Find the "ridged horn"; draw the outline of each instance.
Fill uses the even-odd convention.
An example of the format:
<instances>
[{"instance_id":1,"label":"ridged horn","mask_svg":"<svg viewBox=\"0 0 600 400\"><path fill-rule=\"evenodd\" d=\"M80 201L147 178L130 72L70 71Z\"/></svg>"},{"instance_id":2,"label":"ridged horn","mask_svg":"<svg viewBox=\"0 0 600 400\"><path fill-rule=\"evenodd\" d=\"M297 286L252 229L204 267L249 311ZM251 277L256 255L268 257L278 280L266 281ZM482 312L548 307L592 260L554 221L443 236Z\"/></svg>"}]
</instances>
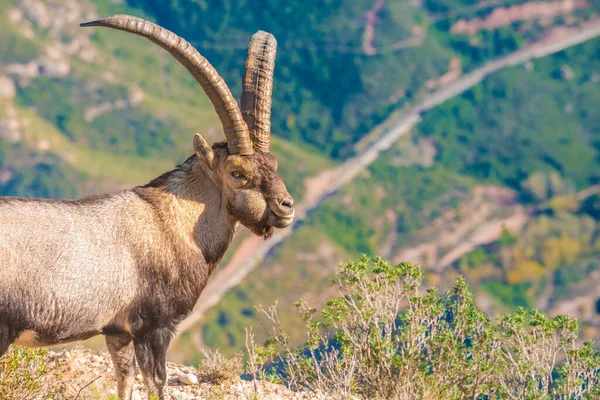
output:
<instances>
[{"instance_id":1,"label":"ridged horn","mask_svg":"<svg viewBox=\"0 0 600 400\"><path fill-rule=\"evenodd\" d=\"M248 155L254 152L247 127L237 103L228 87L212 65L191 45L187 41L170 31L146 20L128 15L115 15L103 19L80 24L81 27L101 26L137 34L150 40L167 51L181 64L188 70L201 86L212 103L221 121L228 146L229 154L235 154Z\"/></svg>"},{"instance_id":2,"label":"ridged horn","mask_svg":"<svg viewBox=\"0 0 600 400\"><path fill-rule=\"evenodd\" d=\"M276 38L272 34L262 31L258 31L253 35L249 44L247 56L245 62L245 71L243 79L243 90L241 98L241 111L249 130L251 139L254 144L254 149L259 152L269 152L270 146L271 125L270 121L272 100L273 78L277 44Z\"/></svg>"}]
</instances>

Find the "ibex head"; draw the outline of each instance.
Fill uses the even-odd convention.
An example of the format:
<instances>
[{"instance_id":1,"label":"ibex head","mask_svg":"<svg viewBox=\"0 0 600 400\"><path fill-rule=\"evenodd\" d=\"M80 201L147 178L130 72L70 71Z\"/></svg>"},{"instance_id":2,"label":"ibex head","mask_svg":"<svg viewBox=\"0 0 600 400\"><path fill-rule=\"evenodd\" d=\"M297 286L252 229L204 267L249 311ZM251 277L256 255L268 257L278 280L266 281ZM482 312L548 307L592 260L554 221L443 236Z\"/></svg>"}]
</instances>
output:
<instances>
[{"instance_id":1,"label":"ibex head","mask_svg":"<svg viewBox=\"0 0 600 400\"><path fill-rule=\"evenodd\" d=\"M86 23L81 26L103 26L138 34L154 42L174 56L195 78L207 94L220 118L227 141L210 146L200 134L195 134L194 147L197 158L202 161L207 173L220 186L223 201L230 213L239 221L258 235L269 237L275 228L284 228L292 222L294 215L293 201L277 171L277 160L270 153L270 113L274 66L277 44L273 35L260 31L253 35L248 47L240 108L226 84L211 64L192 46L182 38L167 30L147 21L129 15L116 15L100 20Z\"/></svg>"},{"instance_id":2,"label":"ibex head","mask_svg":"<svg viewBox=\"0 0 600 400\"><path fill-rule=\"evenodd\" d=\"M196 134L195 141L196 154L210 169L221 188L222 197L230 213L238 220L256 234L267 238L272 235L274 228L285 228L292 222L294 215L293 199L288 192L282 179L277 172L277 161L272 154L259 152L249 155L230 154L225 143L217 143L210 147L199 134Z\"/></svg>"}]
</instances>

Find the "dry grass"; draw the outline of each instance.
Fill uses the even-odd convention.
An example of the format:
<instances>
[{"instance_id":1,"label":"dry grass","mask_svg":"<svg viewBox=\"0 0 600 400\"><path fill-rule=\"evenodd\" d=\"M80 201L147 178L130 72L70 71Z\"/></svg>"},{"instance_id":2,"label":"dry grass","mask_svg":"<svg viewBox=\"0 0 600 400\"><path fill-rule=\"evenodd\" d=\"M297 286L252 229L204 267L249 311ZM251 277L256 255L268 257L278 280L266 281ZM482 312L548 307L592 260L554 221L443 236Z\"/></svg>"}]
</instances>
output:
<instances>
[{"instance_id":1,"label":"dry grass","mask_svg":"<svg viewBox=\"0 0 600 400\"><path fill-rule=\"evenodd\" d=\"M198 369L197 375L200 381L216 385L231 382L239 378L243 371L243 363L242 354L238 353L229 359L225 358L218 350L214 351L208 350L203 351L204 358Z\"/></svg>"}]
</instances>

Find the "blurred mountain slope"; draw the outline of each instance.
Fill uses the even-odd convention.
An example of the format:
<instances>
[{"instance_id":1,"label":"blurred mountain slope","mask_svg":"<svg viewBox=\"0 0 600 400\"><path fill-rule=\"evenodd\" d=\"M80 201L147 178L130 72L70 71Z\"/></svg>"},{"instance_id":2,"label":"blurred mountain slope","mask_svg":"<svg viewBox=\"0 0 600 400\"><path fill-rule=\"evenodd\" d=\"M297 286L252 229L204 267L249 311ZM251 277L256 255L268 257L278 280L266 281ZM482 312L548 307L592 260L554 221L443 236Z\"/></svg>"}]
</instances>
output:
<instances>
[{"instance_id":1,"label":"blurred mountain slope","mask_svg":"<svg viewBox=\"0 0 600 400\"><path fill-rule=\"evenodd\" d=\"M183 160L191 151L191 133L200 132L210 141L222 139L220 126L211 105L188 73L162 51L144 39L116 31L78 28L78 22L117 13L133 14L153 20L190 40L216 66L237 96L240 92L246 46L251 34L260 28L274 33L279 42L274 91L273 119L274 153L280 160L280 170L297 201L302 198L306 179L350 156L372 139L378 123L487 62L542 38L559 37L586 23L597 21L600 5L596 0L487 2L471 0L392 1L388 0L266 1L142 1L0 0L0 195L72 197L141 184ZM575 309L585 304L586 337L594 337L599 322L593 309L596 298L584 279L594 276L600 251L597 197L578 199L577 194L597 184L600 177L600 110L599 41L595 40L572 49L503 71L423 116L422 124L390 149L352 183L328 199L240 285L233 290L194 329L182 337L175 350L179 357L195 361L199 344L232 352L243 345L244 326L257 323L252 304L307 297L314 305L326 299L335 264L361 253L380 254L391 259L417 261L429 268L428 283L442 285L461 272L475 285L480 305L491 311L531 304L547 310ZM291 308L280 315L295 328ZM242 230L227 257L249 232ZM577 301L579 287L586 299Z\"/></svg>"},{"instance_id":2,"label":"blurred mountain slope","mask_svg":"<svg viewBox=\"0 0 600 400\"><path fill-rule=\"evenodd\" d=\"M189 73L167 54L148 41L133 35L100 29L84 29L77 26L80 22L115 13L128 13L152 18L135 9L108 2L93 3L64 0L40 1L36 0L14 1L4 0L0 3L2 28L0 75L5 94L0 99L0 147L2 156L2 173L0 177L0 194L52 197L71 197L140 184L171 168L191 153L191 140L194 132L200 132L210 141L223 139L218 119L209 101ZM291 171L287 164L282 170L284 174L290 176L291 186L302 184L302 176L325 165L323 160L314 155L312 164L298 171ZM275 137L274 151L292 161L307 158L301 146L290 146ZM239 65L243 65L244 55L241 51L237 56Z\"/></svg>"}]
</instances>

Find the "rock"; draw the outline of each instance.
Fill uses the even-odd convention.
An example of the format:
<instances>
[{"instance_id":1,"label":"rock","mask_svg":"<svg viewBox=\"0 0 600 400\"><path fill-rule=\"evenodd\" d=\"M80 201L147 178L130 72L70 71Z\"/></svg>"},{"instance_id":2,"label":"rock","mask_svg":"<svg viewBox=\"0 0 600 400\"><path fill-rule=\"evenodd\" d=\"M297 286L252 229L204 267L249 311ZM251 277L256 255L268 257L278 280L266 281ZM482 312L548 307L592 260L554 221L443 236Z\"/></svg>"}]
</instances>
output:
<instances>
[{"instance_id":1,"label":"rock","mask_svg":"<svg viewBox=\"0 0 600 400\"><path fill-rule=\"evenodd\" d=\"M11 23L16 24L17 24L22 21L23 17L23 14L21 10L17 8L11 8L8 12L8 18Z\"/></svg>"},{"instance_id":2,"label":"rock","mask_svg":"<svg viewBox=\"0 0 600 400\"><path fill-rule=\"evenodd\" d=\"M24 78L28 78L30 79L35 78L39 76L39 65L33 61L26 64L10 64L5 66L4 70L9 73L18 75Z\"/></svg>"},{"instance_id":3,"label":"rock","mask_svg":"<svg viewBox=\"0 0 600 400\"><path fill-rule=\"evenodd\" d=\"M85 62L87 63L91 63L95 62L98 57L98 52L94 47L88 46L90 47L84 47L80 50L79 54L79 58Z\"/></svg>"},{"instance_id":4,"label":"rock","mask_svg":"<svg viewBox=\"0 0 600 400\"><path fill-rule=\"evenodd\" d=\"M0 99L11 99L15 97L16 93L16 87L13 81L9 77L2 75L0 75Z\"/></svg>"},{"instance_id":5,"label":"rock","mask_svg":"<svg viewBox=\"0 0 600 400\"><path fill-rule=\"evenodd\" d=\"M172 389L171 392L171 397L175 400L187 400L192 399L195 397L187 394L176 389Z\"/></svg>"},{"instance_id":6,"label":"rock","mask_svg":"<svg viewBox=\"0 0 600 400\"><path fill-rule=\"evenodd\" d=\"M50 27L52 20L48 8L44 2L31 0L27 0L20 3L27 16L31 21L41 28L46 29Z\"/></svg>"},{"instance_id":7,"label":"rock","mask_svg":"<svg viewBox=\"0 0 600 400\"><path fill-rule=\"evenodd\" d=\"M113 104L109 102L105 102L98 105L91 106L87 108L84 112L84 118L87 123L91 122L95 119L102 115L107 113L113 111Z\"/></svg>"},{"instance_id":8,"label":"rock","mask_svg":"<svg viewBox=\"0 0 600 400\"><path fill-rule=\"evenodd\" d=\"M196 375L194 374L182 374L184 373L177 375L177 379L182 383L186 385L194 385L198 383L198 379Z\"/></svg>"},{"instance_id":9,"label":"rock","mask_svg":"<svg viewBox=\"0 0 600 400\"><path fill-rule=\"evenodd\" d=\"M525 69L530 72L534 70L534 63L530 60L524 64Z\"/></svg>"},{"instance_id":10,"label":"rock","mask_svg":"<svg viewBox=\"0 0 600 400\"><path fill-rule=\"evenodd\" d=\"M143 90L139 87L135 85L132 85L129 89L129 102L134 106L140 103L144 98L145 94Z\"/></svg>"},{"instance_id":11,"label":"rock","mask_svg":"<svg viewBox=\"0 0 600 400\"><path fill-rule=\"evenodd\" d=\"M567 65L563 65L560 69L561 75L565 80L570 80L574 78L574 73L572 69L572 68Z\"/></svg>"},{"instance_id":12,"label":"rock","mask_svg":"<svg viewBox=\"0 0 600 400\"><path fill-rule=\"evenodd\" d=\"M88 363L88 359L85 357L80 357L76 359L75 359L72 364L75 369L79 369L80 370Z\"/></svg>"},{"instance_id":13,"label":"rock","mask_svg":"<svg viewBox=\"0 0 600 400\"><path fill-rule=\"evenodd\" d=\"M50 57L46 57L42 56L39 60L39 71L40 75L52 77L60 77L68 75L70 72L70 65L67 61L63 60L55 60Z\"/></svg>"},{"instance_id":14,"label":"rock","mask_svg":"<svg viewBox=\"0 0 600 400\"><path fill-rule=\"evenodd\" d=\"M13 176L13 175L12 171L6 168L0 168L0 183L4 184L11 180Z\"/></svg>"},{"instance_id":15,"label":"rock","mask_svg":"<svg viewBox=\"0 0 600 400\"><path fill-rule=\"evenodd\" d=\"M138 391L134 391L132 394L131 400L142 400L142 396L141 395Z\"/></svg>"},{"instance_id":16,"label":"rock","mask_svg":"<svg viewBox=\"0 0 600 400\"><path fill-rule=\"evenodd\" d=\"M559 15L567 15L578 9L584 9L589 7L589 3L584 0L562 0L564 1L542 2L526 2L508 7L498 7L493 9L493 11L483 18L476 18L468 20L462 19L452 25L451 30L452 34L468 34L472 35L481 30L494 30L509 25L518 21L537 20L542 23L550 21L555 17Z\"/></svg>"}]
</instances>

